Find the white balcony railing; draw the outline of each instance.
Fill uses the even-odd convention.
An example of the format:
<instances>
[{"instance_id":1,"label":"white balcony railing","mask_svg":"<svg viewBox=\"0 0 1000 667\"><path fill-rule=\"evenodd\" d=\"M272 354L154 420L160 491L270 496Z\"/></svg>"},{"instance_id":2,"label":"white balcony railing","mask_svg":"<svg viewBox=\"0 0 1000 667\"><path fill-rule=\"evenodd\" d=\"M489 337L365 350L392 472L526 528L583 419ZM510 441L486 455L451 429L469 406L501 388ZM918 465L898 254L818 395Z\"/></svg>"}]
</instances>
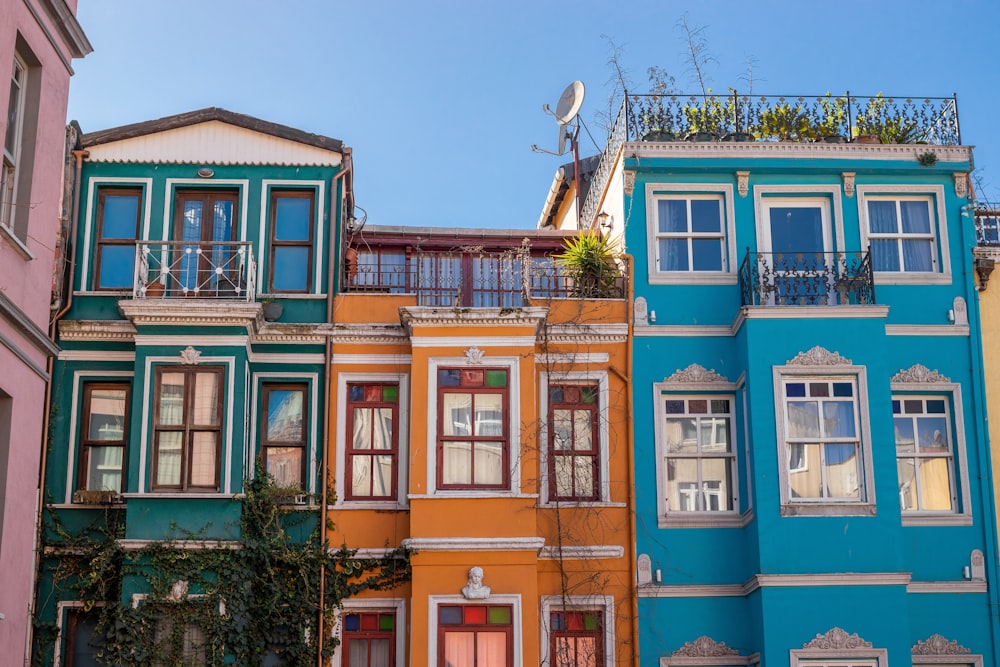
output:
<instances>
[{"instance_id":1,"label":"white balcony railing","mask_svg":"<svg viewBox=\"0 0 1000 667\"><path fill-rule=\"evenodd\" d=\"M251 243L230 241L199 242L187 241L141 242L136 247L135 272L133 284L133 298L140 299L162 298L186 298L219 299L254 302L256 293L256 266Z\"/></svg>"}]
</instances>

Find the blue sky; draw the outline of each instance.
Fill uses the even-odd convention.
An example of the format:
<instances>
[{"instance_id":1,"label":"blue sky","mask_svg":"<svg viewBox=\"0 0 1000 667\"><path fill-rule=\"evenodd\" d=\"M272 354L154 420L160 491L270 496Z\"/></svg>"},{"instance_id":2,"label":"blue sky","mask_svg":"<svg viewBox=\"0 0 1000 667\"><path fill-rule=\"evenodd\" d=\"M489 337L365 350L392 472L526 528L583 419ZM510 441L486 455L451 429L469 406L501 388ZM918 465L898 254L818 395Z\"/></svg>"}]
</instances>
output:
<instances>
[{"instance_id":1,"label":"blue sky","mask_svg":"<svg viewBox=\"0 0 1000 667\"><path fill-rule=\"evenodd\" d=\"M963 142L975 146L976 169L988 200L1000 201L1000 57L993 42L1000 19L999 0L784 0L659 2L409 0L80 0L78 17L96 50L75 65L68 115L89 132L214 105L342 140L354 149L356 202L368 211L371 224L398 225L531 228L536 224L556 168L570 159L532 153L531 143L554 150L558 126L541 109L546 102L554 107L563 88L577 78L588 88L581 116L600 145L604 138L594 115L608 105L610 38L622 48L622 61L640 93L646 90L646 68L654 64L670 71L682 92L698 91L683 53L687 45L676 23L687 10L689 25L701 26L714 60L707 73L716 92L741 86L748 56L756 59L754 91L761 94L816 95L829 91L921 97L957 94ZM580 152L586 156L600 150L584 135Z\"/></svg>"}]
</instances>

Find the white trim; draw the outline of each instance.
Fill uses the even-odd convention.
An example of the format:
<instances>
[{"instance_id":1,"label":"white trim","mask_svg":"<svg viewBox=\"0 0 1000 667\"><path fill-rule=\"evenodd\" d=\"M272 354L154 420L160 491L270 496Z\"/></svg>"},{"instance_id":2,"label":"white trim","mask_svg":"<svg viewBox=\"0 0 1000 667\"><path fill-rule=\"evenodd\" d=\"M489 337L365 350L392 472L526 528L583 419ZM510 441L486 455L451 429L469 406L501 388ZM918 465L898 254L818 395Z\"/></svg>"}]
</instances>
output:
<instances>
[{"instance_id":1,"label":"white trim","mask_svg":"<svg viewBox=\"0 0 1000 667\"><path fill-rule=\"evenodd\" d=\"M886 325L885 332L887 336L956 336L967 337L971 334L969 325L961 325L953 324L951 325Z\"/></svg>"},{"instance_id":2,"label":"white trim","mask_svg":"<svg viewBox=\"0 0 1000 667\"><path fill-rule=\"evenodd\" d=\"M609 363L609 353L540 353L535 355L535 363L538 365L547 366L557 364L569 364L580 365Z\"/></svg>"},{"instance_id":3,"label":"white trim","mask_svg":"<svg viewBox=\"0 0 1000 667\"><path fill-rule=\"evenodd\" d=\"M719 597L741 597L746 595L743 585L736 584L702 585L667 585L647 584L636 588L638 598L696 598Z\"/></svg>"},{"instance_id":4,"label":"white trim","mask_svg":"<svg viewBox=\"0 0 1000 667\"><path fill-rule=\"evenodd\" d=\"M302 353L298 354L292 353L288 354L282 353L254 353L251 351L248 355L248 360L253 363L266 364L292 364L315 365L321 365L325 362L325 357L322 353L312 354Z\"/></svg>"},{"instance_id":5,"label":"white trim","mask_svg":"<svg viewBox=\"0 0 1000 667\"><path fill-rule=\"evenodd\" d=\"M593 545L573 546L565 545L563 546L546 546L541 548L538 555L538 560L583 560L606 559L618 559L624 557L624 547L620 545Z\"/></svg>"},{"instance_id":6,"label":"white trim","mask_svg":"<svg viewBox=\"0 0 1000 667\"><path fill-rule=\"evenodd\" d=\"M911 583L911 573L883 572L881 573L840 573L755 575L741 584L689 585L670 585L648 584L637 587L637 596L645 598L692 598L715 597L744 597L762 588L802 588L836 586L870 586L874 587L889 586L907 586L907 592L915 592L910 589L917 584ZM967 588L974 583L981 583L985 592L985 582L954 582ZM967 590L957 591L932 591L935 592L972 592Z\"/></svg>"},{"instance_id":7,"label":"white trim","mask_svg":"<svg viewBox=\"0 0 1000 667\"><path fill-rule=\"evenodd\" d=\"M405 354L340 354L334 353L331 358L331 366L348 365L404 365L408 366L412 363L412 359L411 355Z\"/></svg>"},{"instance_id":8,"label":"white trim","mask_svg":"<svg viewBox=\"0 0 1000 667\"><path fill-rule=\"evenodd\" d=\"M951 268L944 186L940 185L860 185L856 186L857 201L862 249L869 248L869 233L868 202L872 200L888 200L897 202L901 200L927 200L929 212L937 216L931 220L931 230L936 255L933 259L934 264L940 263L940 270L929 272L881 272L873 269L874 281L876 285L885 284L952 284Z\"/></svg>"},{"instance_id":9,"label":"white trim","mask_svg":"<svg viewBox=\"0 0 1000 667\"><path fill-rule=\"evenodd\" d=\"M987 583L984 581L968 581L961 580L957 581L913 581L907 585L907 593L920 594L985 594L987 591Z\"/></svg>"},{"instance_id":10,"label":"white trim","mask_svg":"<svg viewBox=\"0 0 1000 667\"><path fill-rule=\"evenodd\" d=\"M272 371L251 373L249 397L250 426L248 437L249 443L245 458L247 466L245 477L252 477L255 471L255 460L259 454L258 415L263 418L263 405L258 403L262 396L262 385L266 383L300 384L304 381L308 388L309 396L309 437L305 453L308 462L305 494L315 493L317 457L319 442L318 428L319 396L321 390L318 373L303 373Z\"/></svg>"},{"instance_id":11,"label":"white trim","mask_svg":"<svg viewBox=\"0 0 1000 667\"><path fill-rule=\"evenodd\" d=\"M17 234L13 227L6 224L0 223L0 233L5 237L7 242L11 244L13 248L27 260L32 260L36 259L36 255L32 253L26 243ZM17 204L12 202L11 206L13 207ZM15 194L16 192L16 182L15 184Z\"/></svg>"},{"instance_id":12,"label":"white trim","mask_svg":"<svg viewBox=\"0 0 1000 667\"><path fill-rule=\"evenodd\" d=\"M83 230L83 238L80 250L81 258L80 287L84 290L95 285L95 276L89 276L89 265L92 252L91 247L92 243L96 243L96 205L95 198L100 187L119 186L124 187L137 186L141 189L144 202L143 218L140 231L141 237L135 241L150 240L148 236L151 216L151 204L153 184L153 178L121 177L90 177L87 184L87 199ZM105 295L114 291L101 291L100 294ZM70 290L75 287L70 284Z\"/></svg>"},{"instance_id":13,"label":"white trim","mask_svg":"<svg viewBox=\"0 0 1000 667\"><path fill-rule=\"evenodd\" d=\"M648 284L653 285L682 284L737 284L739 260L737 256L734 202L734 186L730 183L647 183L645 189L647 213L646 233L647 239L647 264ZM722 248L726 249L722 271L700 271L688 270L672 272L660 271L657 264L658 200L717 199L723 206Z\"/></svg>"},{"instance_id":14,"label":"white trim","mask_svg":"<svg viewBox=\"0 0 1000 667\"><path fill-rule=\"evenodd\" d=\"M264 257L270 257L269 236L266 232L266 225L270 215L269 207L271 190L314 189L315 200L315 242L313 247L314 265L313 290L308 296L318 296L325 293L320 290L324 255L326 255L326 227L323 223L325 213L326 199L325 191L326 181L319 180L262 179L261 184L261 198L259 232L259 246L257 259L258 273L257 280L258 290L263 294L268 294L264 280ZM273 293L285 298L282 292ZM301 297L308 295L296 294Z\"/></svg>"},{"instance_id":15,"label":"white trim","mask_svg":"<svg viewBox=\"0 0 1000 667\"><path fill-rule=\"evenodd\" d=\"M825 252L846 251L843 226L842 189L841 184L831 185L812 184L804 185L753 185L754 202L757 225L758 252L771 252L769 242L765 244L762 239L769 238L769 225L764 224L770 221L764 217L764 211L777 204L792 205L807 203L820 204L823 216L825 243L832 241L833 247L824 248ZM813 195L806 197L796 195Z\"/></svg>"},{"instance_id":16,"label":"white trim","mask_svg":"<svg viewBox=\"0 0 1000 667\"><path fill-rule=\"evenodd\" d=\"M467 497L471 491L478 498L480 493L485 497L502 497L521 492L521 460L520 393L522 389L520 381L520 357L500 356L484 358L480 364L473 364L467 356L455 357L429 357L427 371L428 383L426 397L428 404L428 413L426 441L428 447L426 488L428 495L440 497ZM476 368L495 367L506 368L509 372L507 389L508 409L508 455L509 477L507 489L487 489L439 490L436 483L437 461L437 435L438 369L442 366L461 368ZM478 338L464 339L464 347L475 346ZM430 338L428 347L438 347L439 338Z\"/></svg>"},{"instance_id":17,"label":"white trim","mask_svg":"<svg viewBox=\"0 0 1000 667\"><path fill-rule=\"evenodd\" d=\"M835 649L793 649L789 651L790 657L790 667L888 667L887 650L872 648L839 648Z\"/></svg>"},{"instance_id":18,"label":"white trim","mask_svg":"<svg viewBox=\"0 0 1000 667\"><path fill-rule=\"evenodd\" d=\"M333 507L340 509L403 509L408 506L409 438L409 373L379 373L339 372L337 378L337 390L335 448L335 488L337 492ZM346 460L348 384L356 382L397 382L399 387L398 400L398 422L395 426L397 433L397 488L395 501L348 501L344 499L346 492Z\"/></svg>"},{"instance_id":19,"label":"white trim","mask_svg":"<svg viewBox=\"0 0 1000 667\"><path fill-rule=\"evenodd\" d=\"M249 336L243 335L223 336L201 335L148 335L138 334L134 336L135 346L181 346L232 347L246 348L249 343Z\"/></svg>"},{"instance_id":20,"label":"white trim","mask_svg":"<svg viewBox=\"0 0 1000 667\"><path fill-rule=\"evenodd\" d=\"M495 594L482 601L483 604L496 605L510 605L512 609L512 655L508 663L509 667L522 667L523 650L521 594ZM468 605L469 601L460 595L430 595L428 599L428 652L426 666L438 665L437 655L438 651L438 606L451 604Z\"/></svg>"},{"instance_id":21,"label":"white trim","mask_svg":"<svg viewBox=\"0 0 1000 667\"><path fill-rule=\"evenodd\" d=\"M417 336L410 339L411 348L429 348L458 347L467 348L471 346L482 347L534 347L537 341L536 336L435 336L431 337Z\"/></svg>"},{"instance_id":22,"label":"white trim","mask_svg":"<svg viewBox=\"0 0 1000 667\"><path fill-rule=\"evenodd\" d=\"M68 615L67 611L71 609L83 609L87 603L83 601L64 600L56 602L56 623L57 627L54 645L53 660L53 667L62 667L62 649L64 629L68 620ZM105 602L94 602L94 609L106 606Z\"/></svg>"},{"instance_id":23,"label":"white trim","mask_svg":"<svg viewBox=\"0 0 1000 667\"><path fill-rule=\"evenodd\" d=\"M539 427L540 505L545 506L558 504L549 497L548 457L549 453L549 384L587 385L589 381L596 381L598 390L598 427L597 431L599 490L598 502L605 503L610 502L609 431L609 387L607 370L586 370L562 372L539 372ZM578 502L571 500L557 501L560 506L576 506Z\"/></svg>"},{"instance_id":24,"label":"white trim","mask_svg":"<svg viewBox=\"0 0 1000 667\"><path fill-rule=\"evenodd\" d=\"M79 421L82 408L81 397L83 383L96 380L84 380L84 378L97 378L97 382L104 378L133 378L130 384L130 399L134 398L135 385L134 381L134 371L114 370L99 370L90 369L74 371L72 381L72 389L68 439L66 440L70 443L66 468L66 485L64 503L68 505L73 505L72 501L77 475L75 460L77 452L81 445L81 438ZM125 434L125 444L122 471L122 493L127 488L128 474L128 469L125 463L128 459L129 439L129 434ZM127 405L128 421L130 432L134 425L131 418L131 405Z\"/></svg>"},{"instance_id":25,"label":"white trim","mask_svg":"<svg viewBox=\"0 0 1000 667\"><path fill-rule=\"evenodd\" d=\"M603 614L603 633L604 659L596 664L615 665L614 596L599 595L587 596L574 595L560 596L547 595L541 597L540 650L542 659L539 667L554 667L549 657L550 640L551 636L550 619L552 611L585 610L600 610Z\"/></svg>"},{"instance_id":26,"label":"white trim","mask_svg":"<svg viewBox=\"0 0 1000 667\"><path fill-rule=\"evenodd\" d=\"M912 655L912 665L957 665L967 667L984 667L983 655L966 653L965 654L949 655Z\"/></svg>"},{"instance_id":27,"label":"white trim","mask_svg":"<svg viewBox=\"0 0 1000 667\"><path fill-rule=\"evenodd\" d=\"M406 649L405 641L408 636L406 618L406 600L399 598L348 598L343 600L341 607L335 613L335 622L330 635L340 640L329 662L329 667L342 667L343 653L342 654L343 638L342 616L350 611L367 612L384 611L393 613L395 620L393 634L395 638L395 667L405 667Z\"/></svg>"},{"instance_id":28,"label":"white trim","mask_svg":"<svg viewBox=\"0 0 1000 667\"><path fill-rule=\"evenodd\" d=\"M732 326L726 325L646 325L637 323L634 327L632 334L636 337L730 337L734 335Z\"/></svg>"},{"instance_id":29,"label":"white trim","mask_svg":"<svg viewBox=\"0 0 1000 667\"><path fill-rule=\"evenodd\" d=\"M484 538L470 537L449 537L445 538L408 538L403 540L403 546L420 551L450 552L483 551L532 551L537 552L544 546L545 538L537 537Z\"/></svg>"},{"instance_id":30,"label":"white trim","mask_svg":"<svg viewBox=\"0 0 1000 667\"><path fill-rule=\"evenodd\" d=\"M132 351L81 350L64 350L60 351L57 358L61 361L89 361L112 362L121 362L134 363L136 354Z\"/></svg>"},{"instance_id":31,"label":"white trim","mask_svg":"<svg viewBox=\"0 0 1000 667\"><path fill-rule=\"evenodd\" d=\"M880 161L893 160L912 162L922 153L932 147L940 163L969 163L972 159L972 146L932 146L908 144L899 145L889 144L866 145L855 143L838 144L797 142L653 142L632 141L624 143L620 150L625 154L639 158L661 158L665 157L750 159L755 158L768 158L824 160Z\"/></svg>"}]
</instances>

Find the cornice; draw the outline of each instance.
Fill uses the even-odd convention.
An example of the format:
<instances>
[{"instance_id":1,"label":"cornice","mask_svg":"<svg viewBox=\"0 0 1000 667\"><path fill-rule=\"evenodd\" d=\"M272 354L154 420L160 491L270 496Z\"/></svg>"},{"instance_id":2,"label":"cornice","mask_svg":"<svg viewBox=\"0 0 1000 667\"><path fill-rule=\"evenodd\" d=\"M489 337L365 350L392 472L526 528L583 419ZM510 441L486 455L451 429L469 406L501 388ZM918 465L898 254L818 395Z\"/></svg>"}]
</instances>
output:
<instances>
[{"instance_id":1,"label":"cornice","mask_svg":"<svg viewBox=\"0 0 1000 667\"><path fill-rule=\"evenodd\" d=\"M403 540L403 546L419 551L530 551L537 552L544 547L544 539L533 537L515 538L482 538L461 537L457 538L411 538Z\"/></svg>"},{"instance_id":2,"label":"cornice","mask_svg":"<svg viewBox=\"0 0 1000 667\"><path fill-rule=\"evenodd\" d=\"M903 160L916 162L917 156L930 150L936 154L939 163L955 163L959 167L972 160L972 148L968 146L952 146L904 144L879 144L869 145L853 143L840 144L789 142L629 142L623 146L625 156L643 158L669 157L712 158L741 157L764 158L770 157L794 159L801 158L870 161Z\"/></svg>"},{"instance_id":3,"label":"cornice","mask_svg":"<svg viewBox=\"0 0 1000 667\"><path fill-rule=\"evenodd\" d=\"M262 327L262 304L256 303L198 300L194 301L144 299L125 299L118 302L119 311L135 325L154 326L168 325L205 326L246 326L253 334Z\"/></svg>"},{"instance_id":4,"label":"cornice","mask_svg":"<svg viewBox=\"0 0 1000 667\"><path fill-rule=\"evenodd\" d=\"M806 574L756 575L742 584L690 585L669 585L647 584L637 588L638 597L655 598L742 597L764 588L789 587L850 586L907 586L907 592L911 592L911 573L823 573L821 574Z\"/></svg>"},{"instance_id":5,"label":"cornice","mask_svg":"<svg viewBox=\"0 0 1000 667\"><path fill-rule=\"evenodd\" d=\"M55 356L59 351L59 347L49 338L47 333L26 315L13 300L8 297L4 292L0 291L0 316L7 321L29 342L38 350L49 356Z\"/></svg>"},{"instance_id":6,"label":"cornice","mask_svg":"<svg viewBox=\"0 0 1000 667\"><path fill-rule=\"evenodd\" d=\"M619 545L584 545L582 546L545 546L540 549L538 557L544 560L579 560L602 559L618 559L624 557L624 547Z\"/></svg>"},{"instance_id":7,"label":"cornice","mask_svg":"<svg viewBox=\"0 0 1000 667\"><path fill-rule=\"evenodd\" d=\"M966 594L987 593L987 585L985 581L973 581L920 581L912 582L907 585L907 593L920 593L931 594L935 593L952 594Z\"/></svg>"},{"instance_id":8,"label":"cornice","mask_svg":"<svg viewBox=\"0 0 1000 667\"><path fill-rule=\"evenodd\" d=\"M329 334L329 326L325 324L278 324L265 322L252 337L252 343L294 344L321 344L325 342Z\"/></svg>"},{"instance_id":9,"label":"cornice","mask_svg":"<svg viewBox=\"0 0 1000 667\"><path fill-rule=\"evenodd\" d=\"M628 333L628 323L616 323L614 324L564 324L547 326L544 330L545 337L549 343L575 343L580 344L623 343L627 341Z\"/></svg>"},{"instance_id":10,"label":"cornice","mask_svg":"<svg viewBox=\"0 0 1000 667\"><path fill-rule=\"evenodd\" d=\"M335 324L327 334L332 344L401 345L409 345L409 339L407 331L400 325L354 324Z\"/></svg>"},{"instance_id":11,"label":"cornice","mask_svg":"<svg viewBox=\"0 0 1000 667\"><path fill-rule=\"evenodd\" d=\"M123 320L61 320L58 324L59 337L61 341L118 341L133 342L136 333L136 329L131 322Z\"/></svg>"},{"instance_id":12,"label":"cornice","mask_svg":"<svg viewBox=\"0 0 1000 667\"><path fill-rule=\"evenodd\" d=\"M504 328L509 327L530 327L538 334L548 314L548 309L543 307L501 308L435 308L433 307L400 307L401 322L411 334L415 328L435 326Z\"/></svg>"}]
</instances>

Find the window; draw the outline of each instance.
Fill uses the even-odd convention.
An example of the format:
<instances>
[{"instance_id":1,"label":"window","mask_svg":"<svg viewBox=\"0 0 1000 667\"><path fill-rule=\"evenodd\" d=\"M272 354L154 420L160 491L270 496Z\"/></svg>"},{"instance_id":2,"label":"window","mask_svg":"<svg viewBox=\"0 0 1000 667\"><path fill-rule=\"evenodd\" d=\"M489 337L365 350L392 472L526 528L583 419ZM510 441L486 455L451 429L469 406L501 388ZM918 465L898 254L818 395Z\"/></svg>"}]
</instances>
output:
<instances>
[{"instance_id":1,"label":"window","mask_svg":"<svg viewBox=\"0 0 1000 667\"><path fill-rule=\"evenodd\" d=\"M155 431L153 489L173 489L185 491L213 491L219 489L219 462L221 441L223 369L216 367L171 367L157 367L154 406L154 427Z\"/></svg>"},{"instance_id":2,"label":"window","mask_svg":"<svg viewBox=\"0 0 1000 667\"><path fill-rule=\"evenodd\" d=\"M101 188L99 192L97 213L98 223L96 261L97 289L129 289L133 287L136 246L139 226L141 189L119 189Z\"/></svg>"},{"instance_id":3,"label":"window","mask_svg":"<svg viewBox=\"0 0 1000 667\"><path fill-rule=\"evenodd\" d=\"M81 439L81 455L78 488L85 490L121 492L124 457L128 435L128 418L130 387L128 383L108 383L93 382L84 384L83 399L83 415Z\"/></svg>"},{"instance_id":4,"label":"window","mask_svg":"<svg viewBox=\"0 0 1000 667\"><path fill-rule=\"evenodd\" d=\"M178 191L175 209L175 238L182 243L175 261L171 261L178 290L185 294L224 289L239 283L240 271L239 262L241 257L236 246L229 243L235 239L237 210L237 193L228 191L210 191L204 192Z\"/></svg>"},{"instance_id":5,"label":"window","mask_svg":"<svg viewBox=\"0 0 1000 667\"><path fill-rule=\"evenodd\" d=\"M603 610L563 610L550 612L550 667L597 667L605 664L602 642L604 632L602 628Z\"/></svg>"},{"instance_id":6,"label":"window","mask_svg":"<svg viewBox=\"0 0 1000 667\"><path fill-rule=\"evenodd\" d=\"M550 385L549 474L550 498L554 500L598 500L600 485L599 473L600 469L598 434L598 400L599 392L597 384L579 385L561 385Z\"/></svg>"},{"instance_id":7,"label":"window","mask_svg":"<svg viewBox=\"0 0 1000 667\"><path fill-rule=\"evenodd\" d=\"M440 605L438 609L438 664L453 667L507 667L513 663L513 611L510 605Z\"/></svg>"},{"instance_id":8,"label":"window","mask_svg":"<svg viewBox=\"0 0 1000 667\"><path fill-rule=\"evenodd\" d=\"M861 464L856 381L852 378L795 378L784 381L785 461L788 473L788 495L795 501L864 501L864 491L860 483L862 474Z\"/></svg>"},{"instance_id":9,"label":"window","mask_svg":"<svg viewBox=\"0 0 1000 667\"><path fill-rule=\"evenodd\" d=\"M440 368L437 372L438 414L437 487L443 489L504 489L509 487L509 467L508 398L509 370L501 368L477 368Z\"/></svg>"},{"instance_id":10,"label":"window","mask_svg":"<svg viewBox=\"0 0 1000 667\"><path fill-rule=\"evenodd\" d=\"M308 393L307 384L263 384L263 406L266 422L262 436L262 457L265 469L274 479L276 484L283 487L305 489L307 453L306 440L306 405Z\"/></svg>"},{"instance_id":11,"label":"window","mask_svg":"<svg viewBox=\"0 0 1000 667\"><path fill-rule=\"evenodd\" d=\"M395 655L396 637L395 633L396 611L372 611L370 612L345 612L342 622L342 665L352 667L393 667L396 663Z\"/></svg>"},{"instance_id":12,"label":"window","mask_svg":"<svg viewBox=\"0 0 1000 667\"><path fill-rule=\"evenodd\" d=\"M175 665L183 665L187 667L196 667L208 664L207 660L209 648L204 631L197 624L185 621L184 614L172 613L157 619L154 633L155 653L152 663L155 667L171 667Z\"/></svg>"},{"instance_id":13,"label":"window","mask_svg":"<svg viewBox=\"0 0 1000 667\"><path fill-rule=\"evenodd\" d=\"M894 396L892 401L900 503L902 512L957 512L957 500L954 479L954 460L950 418L947 401L940 397Z\"/></svg>"},{"instance_id":14,"label":"window","mask_svg":"<svg viewBox=\"0 0 1000 667\"><path fill-rule=\"evenodd\" d=\"M270 279L269 292L310 292L313 261L314 195L312 191L276 191L271 193Z\"/></svg>"},{"instance_id":15,"label":"window","mask_svg":"<svg viewBox=\"0 0 1000 667\"><path fill-rule=\"evenodd\" d=\"M691 195L656 199L655 261L657 272L697 272L701 271L718 272L727 270L726 261L725 226L723 218L723 203L720 195Z\"/></svg>"},{"instance_id":16,"label":"window","mask_svg":"<svg viewBox=\"0 0 1000 667\"><path fill-rule=\"evenodd\" d=\"M24 60L19 54L15 52L10 82L8 106L5 126L6 132L4 137L2 171L0 175L0 225L13 230L15 219L22 217L16 213L15 204L21 199L18 187L18 177L24 169L20 169L21 156L28 68ZM18 234L22 241L24 235Z\"/></svg>"},{"instance_id":17,"label":"window","mask_svg":"<svg viewBox=\"0 0 1000 667\"><path fill-rule=\"evenodd\" d=\"M868 198L868 238L871 248L873 270L877 272L936 272L938 268L937 247L935 237L931 199L927 197L890 198Z\"/></svg>"},{"instance_id":18,"label":"window","mask_svg":"<svg viewBox=\"0 0 1000 667\"><path fill-rule=\"evenodd\" d=\"M348 383L346 467L349 484L346 495L348 500L395 500L398 475L398 463L399 383Z\"/></svg>"},{"instance_id":19,"label":"window","mask_svg":"<svg viewBox=\"0 0 1000 667\"><path fill-rule=\"evenodd\" d=\"M732 512L736 506L734 479L736 461L733 443L733 398L710 396L683 398L670 395L663 397L666 419L663 436L665 443L665 476L667 483L666 506L668 513L699 512Z\"/></svg>"},{"instance_id":20,"label":"window","mask_svg":"<svg viewBox=\"0 0 1000 667\"><path fill-rule=\"evenodd\" d=\"M85 612L81 609L70 611L67 616L66 639L64 650L65 659L60 662L64 667L97 667L103 663L97 661L97 654L105 644L97 631L99 616L98 611Z\"/></svg>"}]
</instances>

